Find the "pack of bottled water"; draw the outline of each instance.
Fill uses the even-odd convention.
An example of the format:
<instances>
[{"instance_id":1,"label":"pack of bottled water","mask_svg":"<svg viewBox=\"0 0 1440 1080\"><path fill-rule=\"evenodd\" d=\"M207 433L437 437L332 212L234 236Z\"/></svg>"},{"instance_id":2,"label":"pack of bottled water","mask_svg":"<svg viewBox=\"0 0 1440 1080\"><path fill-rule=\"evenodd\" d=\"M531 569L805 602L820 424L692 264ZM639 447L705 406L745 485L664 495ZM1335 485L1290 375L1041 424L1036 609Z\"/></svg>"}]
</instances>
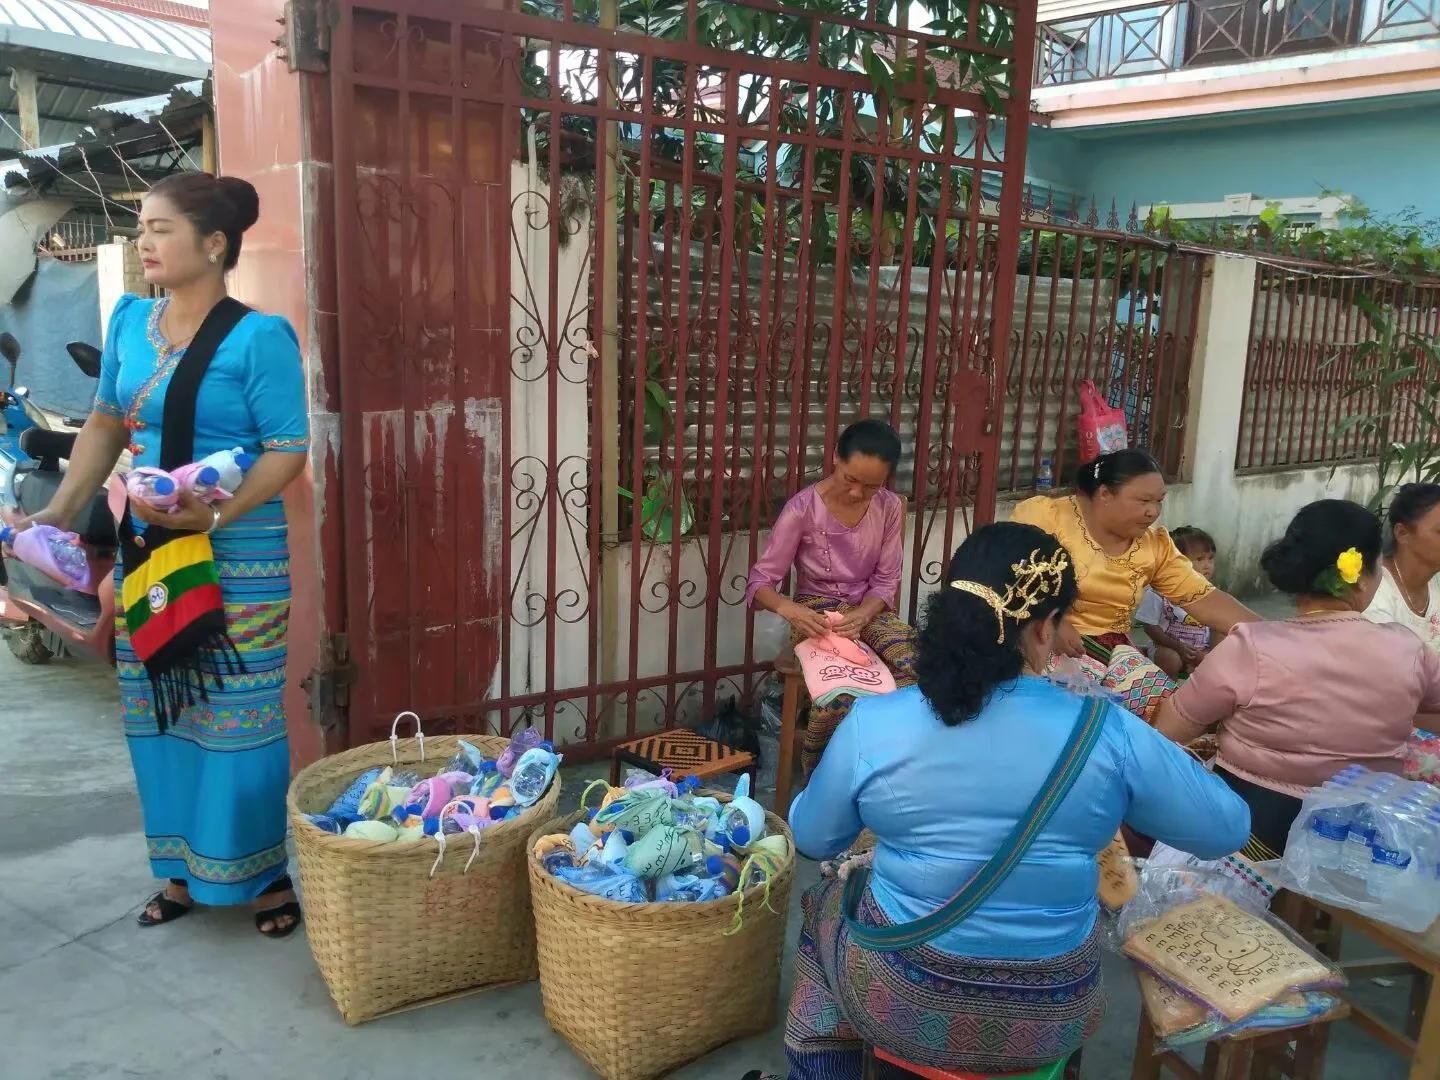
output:
<instances>
[{"instance_id":1,"label":"pack of bottled water","mask_svg":"<svg viewBox=\"0 0 1440 1080\"><path fill-rule=\"evenodd\" d=\"M1307 795L1289 834L1281 872L1286 885L1314 899L1353 910L1411 932L1424 932L1440 914L1440 787L1350 765Z\"/></svg>"}]
</instances>

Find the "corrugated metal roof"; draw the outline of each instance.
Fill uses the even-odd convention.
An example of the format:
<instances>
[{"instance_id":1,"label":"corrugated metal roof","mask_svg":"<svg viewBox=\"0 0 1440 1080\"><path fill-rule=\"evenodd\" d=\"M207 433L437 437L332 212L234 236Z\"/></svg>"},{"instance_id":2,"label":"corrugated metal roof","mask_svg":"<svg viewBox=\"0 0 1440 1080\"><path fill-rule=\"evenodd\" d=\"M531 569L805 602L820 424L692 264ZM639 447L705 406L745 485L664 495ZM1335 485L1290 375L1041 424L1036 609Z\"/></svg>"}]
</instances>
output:
<instances>
[{"instance_id":1,"label":"corrugated metal roof","mask_svg":"<svg viewBox=\"0 0 1440 1080\"><path fill-rule=\"evenodd\" d=\"M204 95L204 80L194 80L178 84L170 91L152 96L99 103L92 106L92 111L110 113L148 123L161 114L177 99L177 95L186 95L198 99Z\"/></svg>"},{"instance_id":2,"label":"corrugated metal roof","mask_svg":"<svg viewBox=\"0 0 1440 1080\"><path fill-rule=\"evenodd\" d=\"M180 83L167 93L144 98L110 102L90 109L91 122L83 127L78 139L20 152L16 161L0 162L0 187L5 186L11 173L24 175L30 172L29 165L45 166L31 177L44 180L50 172L62 172L69 167L84 167L88 173L94 161L104 160L106 169L111 167L106 150L133 163L147 162L158 152L170 153L175 138L187 139L192 135L198 140L199 123L197 116L210 108L211 88L208 79ZM151 128L158 119L167 124L167 129ZM3 153L16 153L8 148Z\"/></svg>"},{"instance_id":3,"label":"corrugated metal roof","mask_svg":"<svg viewBox=\"0 0 1440 1080\"><path fill-rule=\"evenodd\" d=\"M66 141L34 148L20 153L20 159L42 159L54 162L59 160L64 151L80 142L96 139L103 141L108 137L106 133L124 126L126 121L131 120L149 124L173 109L180 109L199 101L208 101L209 96L206 79L180 83L167 93L141 98L112 101L94 106L89 110L94 120L80 127L80 137L76 140Z\"/></svg>"},{"instance_id":4,"label":"corrugated metal roof","mask_svg":"<svg viewBox=\"0 0 1440 1080\"><path fill-rule=\"evenodd\" d=\"M170 71L194 77L203 76L211 66L211 39L208 30L175 22L90 5L74 0L0 0L0 43L18 47L38 49L131 66Z\"/></svg>"},{"instance_id":5,"label":"corrugated metal roof","mask_svg":"<svg viewBox=\"0 0 1440 1080\"><path fill-rule=\"evenodd\" d=\"M40 121L39 143L47 145L75 140L89 121L91 110L104 103L125 97L122 93L68 85L41 79L37 89L37 104ZM18 130L19 120L16 110L16 96L7 78L0 74L0 113ZM6 129L0 125L0 148L14 145L17 139Z\"/></svg>"}]
</instances>

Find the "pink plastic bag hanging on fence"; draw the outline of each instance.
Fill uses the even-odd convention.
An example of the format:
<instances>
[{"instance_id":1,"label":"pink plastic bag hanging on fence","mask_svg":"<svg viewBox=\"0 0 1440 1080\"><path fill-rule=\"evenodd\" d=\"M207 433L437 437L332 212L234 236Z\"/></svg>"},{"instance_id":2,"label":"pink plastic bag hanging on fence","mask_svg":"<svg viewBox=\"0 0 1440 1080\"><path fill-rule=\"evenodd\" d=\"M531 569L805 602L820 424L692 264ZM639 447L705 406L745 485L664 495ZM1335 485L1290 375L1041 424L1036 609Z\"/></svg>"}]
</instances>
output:
<instances>
[{"instance_id":1,"label":"pink plastic bag hanging on fence","mask_svg":"<svg viewBox=\"0 0 1440 1080\"><path fill-rule=\"evenodd\" d=\"M1101 455L1126 448L1128 444L1125 415L1121 409L1111 406L1099 392L1093 381L1085 379L1079 383L1080 410L1078 426L1079 464L1088 463Z\"/></svg>"}]
</instances>

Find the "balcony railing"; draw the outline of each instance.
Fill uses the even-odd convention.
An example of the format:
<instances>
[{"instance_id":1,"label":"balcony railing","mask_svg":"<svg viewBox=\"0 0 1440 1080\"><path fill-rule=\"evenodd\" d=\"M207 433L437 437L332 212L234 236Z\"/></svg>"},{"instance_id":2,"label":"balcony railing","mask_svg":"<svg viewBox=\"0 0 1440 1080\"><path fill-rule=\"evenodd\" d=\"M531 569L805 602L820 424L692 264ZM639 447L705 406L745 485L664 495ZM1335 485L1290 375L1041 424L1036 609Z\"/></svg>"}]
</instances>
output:
<instances>
[{"instance_id":1,"label":"balcony railing","mask_svg":"<svg viewBox=\"0 0 1440 1080\"><path fill-rule=\"evenodd\" d=\"M1210 65L1251 61L1300 53L1314 53L1365 45L1440 37L1440 0L1164 0L1152 3L1063 19L1039 26L1035 85L1040 87L1168 72Z\"/></svg>"}]
</instances>

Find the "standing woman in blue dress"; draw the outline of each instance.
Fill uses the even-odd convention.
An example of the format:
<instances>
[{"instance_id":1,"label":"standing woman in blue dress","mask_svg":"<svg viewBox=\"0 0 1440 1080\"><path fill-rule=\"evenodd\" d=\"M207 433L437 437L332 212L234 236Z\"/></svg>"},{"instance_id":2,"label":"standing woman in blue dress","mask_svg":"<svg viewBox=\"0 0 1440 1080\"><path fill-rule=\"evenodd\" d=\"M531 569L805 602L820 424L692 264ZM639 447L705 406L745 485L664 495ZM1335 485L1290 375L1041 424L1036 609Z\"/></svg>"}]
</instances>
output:
<instances>
[{"instance_id":1,"label":"standing woman in blue dress","mask_svg":"<svg viewBox=\"0 0 1440 1080\"><path fill-rule=\"evenodd\" d=\"M283 702L290 591L286 522L280 493L304 471L308 442L307 395L296 333L284 318L252 311L227 297L225 273L237 264L243 234L258 218L258 194L242 179L192 172L169 177L153 186L141 205L137 246L147 283L168 290L163 300L121 297L109 322L95 407L77 439L64 481L50 506L27 523L67 526L89 503L128 447L135 465L173 468L219 451L240 447L255 460L232 499L207 505L187 492L174 512L160 512L133 500L121 528L123 566L117 570L116 656L125 732L137 777L151 871L166 884L145 905L138 922L147 927L173 921L200 905L253 905L257 930L269 937L286 937L301 918L286 868L285 832L289 758Z\"/></svg>"}]
</instances>

